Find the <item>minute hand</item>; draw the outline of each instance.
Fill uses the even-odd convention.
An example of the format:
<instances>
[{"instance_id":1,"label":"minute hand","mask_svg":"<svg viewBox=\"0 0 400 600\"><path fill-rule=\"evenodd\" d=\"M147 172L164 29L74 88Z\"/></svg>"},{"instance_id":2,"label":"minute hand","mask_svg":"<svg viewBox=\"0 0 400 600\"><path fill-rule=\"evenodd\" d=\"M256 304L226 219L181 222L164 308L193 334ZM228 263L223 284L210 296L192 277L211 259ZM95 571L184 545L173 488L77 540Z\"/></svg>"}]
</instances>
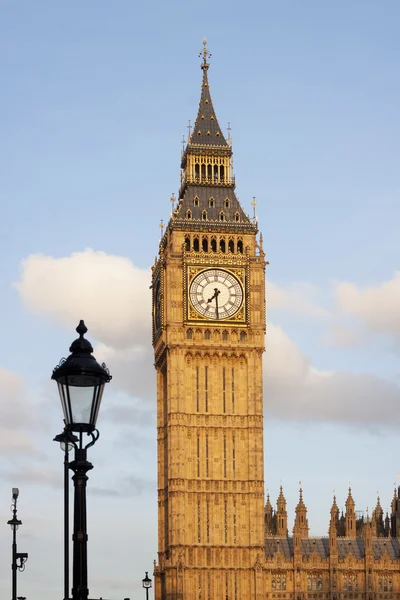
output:
<instances>
[{"instance_id":1,"label":"minute hand","mask_svg":"<svg viewBox=\"0 0 400 600\"><path fill-rule=\"evenodd\" d=\"M217 320L219 318L218 305L218 295L220 294L220 290L218 288L214 288L214 293L212 297L208 300L208 304L209 302L210 304L215 297L216 305L216 316Z\"/></svg>"}]
</instances>

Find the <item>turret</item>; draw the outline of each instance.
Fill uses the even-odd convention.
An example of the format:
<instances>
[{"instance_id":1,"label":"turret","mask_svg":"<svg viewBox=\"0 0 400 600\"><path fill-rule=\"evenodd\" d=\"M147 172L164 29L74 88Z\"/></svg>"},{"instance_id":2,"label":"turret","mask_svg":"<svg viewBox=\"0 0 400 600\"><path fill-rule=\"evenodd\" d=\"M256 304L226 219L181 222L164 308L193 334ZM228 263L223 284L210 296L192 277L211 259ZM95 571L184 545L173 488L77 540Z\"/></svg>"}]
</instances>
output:
<instances>
[{"instance_id":1,"label":"turret","mask_svg":"<svg viewBox=\"0 0 400 600\"><path fill-rule=\"evenodd\" d=\"M368 517L364 524L363 533L364 538L365 554L366 560L371 559L372 557L372 544L373 530L372 523Z\"/></svg>"},{"instance_id":2,"label":"turret","mask_svg":"<svg viewBox=\"0 0 400 600\"><path fill-rule=\"evenodd\" d=\"M380 503L380 499L378 495L377 503L372 515L372 528L373 534L377 537L385 537L385 526L383 518L383 510Z\"/></svg>"},{"instance_id":3,"label":"turret","mask_svg":"<svg viewBox=\"0 0 400 600\"><path fill-rule=\"evenodd\" d=\"M276 518L274 518L273 509L270 500L269 494L267 494L267 500L264 509L264 520L265 536L272 535L276 534Z\"/></svg>"},{"instance_id":4,"label":"turret","mask_svg":"<svg viewBox=\"0 0 400 600\"><path fill-rule=\"evenodd\" d=\"M299 493L300 495L298 504L296 507L296 514L294 526L293 530L293 534L298 536L302 539L303 538L308 538L308 534L309 530L307 516L307 509L303 501L302 492L301 487Z\"/></svg>"},{"instance_id":5,"label":"turret","mask_svg":"<svg viewBox=\"0 0 400 600\"><path fill-rule=\"evenodd\" d=\"M391 535L393 538L400 537L400 486L398 490L394 489L394 494L393 499L391 505L392 510L391 519Z\"/></svg>"},{"instance_id":6,"label":"turret","mask_svg":"<svg viewBox=\"0 0 400 600\"><path fill-rule=\"evenodd\" d=\"M341 512L341 515L338 522L338 537L344 537L346 534L346 520L342 510Z\"/></svg>"},{"instance_id":7,"label":"turret","mask_svg":"<svg viewBox=\"0 0 400 600\"><path fill-rule=\"evenodd\" d=\"M346 511L345 515L346 527L345 533L347 537L352 538L356 538L356 520L355 507L355 503L352 496L351 488L349 488L348 496L346 502Z\"/></svg>"},{"instance_id":8,"label":"turret","mask_svg":"<svg viewBox=\"0 0 400 600\"><path fill-rule=\"evenodd\" d=\"M333 555L337 554L337 538L338 530L339 514L339 510L336 501L336 496L334 496L332 505L330 513L331 517L330 516L329 533L329 546L330 550L329 554Z\"/></svg>"},{"instance_id":9,"label":"turret","mask_svg":"<svg viewBox=\"0 0 400 600\"><path fill-rule=\"evenodd\" d=\"M386 511L385 524L385 531L384 535L385 537L389 537L390 535L390 519L388 514Z\"/></svg>"},{"instance_id":10,"label":"turret","mask_svg":"<svg viewBox=\"0 0 400 600\"><path fill-rule=\"evenodd\" d=\"M287 537L288 535L287 515L286 504L286 500L283 494L283 489L280 485L280 493L277 500L277 510L276 514L277 522L276 526L277 530L276 532L279 537Z\"/></svg>"}]
</instances>

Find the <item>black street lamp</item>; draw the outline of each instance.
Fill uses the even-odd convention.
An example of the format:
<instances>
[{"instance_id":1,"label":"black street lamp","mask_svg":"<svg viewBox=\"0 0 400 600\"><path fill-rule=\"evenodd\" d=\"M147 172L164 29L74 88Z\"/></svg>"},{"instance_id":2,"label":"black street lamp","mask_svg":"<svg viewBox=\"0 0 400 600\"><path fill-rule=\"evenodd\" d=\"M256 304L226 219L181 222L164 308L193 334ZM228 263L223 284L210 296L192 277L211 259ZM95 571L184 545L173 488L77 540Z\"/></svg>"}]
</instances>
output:
<instances>
[{"instance_id":1,"label":"black street lamp","mask_svg":"<svg viewBox=\"0 0 400 600\"><path fill-rule=\"evenodd\" d=\"M64 600L69 600L69 453L74 447L73 442L79 441L78 437L64 429L64 431L56 436L53 441L59 442L61 450L64 452Z\"/></svg>"},{"instance_id":2,"label":"black street lamp","mask_svg":"<svg viewBox=\"0 0 400 600\"><path fill-rule=\"evenodd\" d=\"M19 494L19 488L12 488L12 497L13 501L12 506L13 518L7 522L11 527L13 533L12 552L12 600L17 600L17 569L22 572L25 568L25 564L28 558L28 553L18 553L17 548L16 533L19 527L23 523L17 517L17 501Z\"/></svg>"},{"instance_id":3,"label":"black street lamp","mask_svg":"<svg viewBox=\"0 0 400 600\"><path fill-rule=\"evenodd\" d=\"M149 596L149 590L152 586L152 582L151 578L148 577L148 572L145 572L145 577L142 581L142 586L146 591L146 600L148 600Z\"/></svg>"},{"instance_id":4,"label":"black street lamp","mask_svg":"<svg viewBox=\"0 0 400 600\"><path fill-rule=\"evenodd\" d=\"M52 378L57 382L64 415L65 431L69 433L74 432L78 433L78 441L68 438L75 448L75 457L68 467L73 471L74 491L73 567L73 579L72 596L74 600L87 600L89 592L88 587L87 562L87 541L86 494L87 472L94 467L87 459L87 449L93 445L98 439L99 435L96 424L105 384L111 380L109 372L104 364L100 365L92 355L93 349L89 341L84 338L87 329L82 319L76 329L79 336L70 347L70 354L67 359L62 359L59 365L53 371ZM92 438L85 446L83 438L84 433Z\"/></svg>"}]
</instances>

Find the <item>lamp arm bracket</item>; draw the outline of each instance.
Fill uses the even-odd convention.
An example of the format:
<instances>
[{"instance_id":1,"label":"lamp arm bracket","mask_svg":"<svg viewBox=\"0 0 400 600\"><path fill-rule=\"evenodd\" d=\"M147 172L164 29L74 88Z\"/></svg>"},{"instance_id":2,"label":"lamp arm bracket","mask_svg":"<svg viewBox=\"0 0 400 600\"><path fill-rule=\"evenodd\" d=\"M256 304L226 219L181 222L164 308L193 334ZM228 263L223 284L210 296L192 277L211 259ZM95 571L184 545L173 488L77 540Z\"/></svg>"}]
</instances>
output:
<instances>
[{"instance_id":1,"label":"lamp arm bracket","mask_svg":"<svg viewBox=\"0 0 400 600\"><path fill-rule=\"evenodd\" d=\"M96 428L93 432L88 433L92 438L91 442L90 442L85 446L85 450L87 450L87 449L95 444L99 438L99 432Z\"/></svg>"}]
</instances>

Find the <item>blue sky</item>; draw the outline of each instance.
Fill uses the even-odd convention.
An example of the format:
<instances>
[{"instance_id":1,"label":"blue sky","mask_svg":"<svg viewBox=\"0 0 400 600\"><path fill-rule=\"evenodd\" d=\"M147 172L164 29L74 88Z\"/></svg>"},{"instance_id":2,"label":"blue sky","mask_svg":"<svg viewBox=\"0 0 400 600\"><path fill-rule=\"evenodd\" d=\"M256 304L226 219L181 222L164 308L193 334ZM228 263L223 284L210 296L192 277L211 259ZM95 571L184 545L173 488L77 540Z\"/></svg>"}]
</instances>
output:
<instances>
[{"instance_id":1,"label":"blue sky","mask_svg":"<svg viewBox=\"0 0 400 600\"><path fill-rule=\"evenodd\" d=\"M197 3L70 2L68 6L42 0L16 2L0 0L0 131L0 253L0 317L3 343L0 348L0 515L7 521L12 485L21 487L21 550L31 553L26 572L19 577L21 595L49 600L62 591L62 455L52 441L62 422L56 391L49 379L53 366L67 353L78 319L85 318L98 357L106 359L114 375L100 417L101 438L90 454L95 466L89 481L89 548L91 597L136 597L145 570L151 571L157 548L155 470L154 381L148 325L150 316L147 274L157 252L160 219L168 220L171 193L178 190L181 140L196 115L201 81L198 56L205 35L212 55L209 75L213 100L222 128L231 122L238 197L249 213L254 195L267 258L268 328L265 361L265 481L274 502L282 480L292 524L301 479L312 534L326 535L333 489L343 507L350 480L357 509L371 511L379 489L383 507L388 508L399 468L396 458L399 415L400 282L398 276L399 166L399 6L397 2L351 1L217 2L210 6ZM4 532L0 544L0 593L10 592L9 556L11 539Z\"/></svg>"}]
</instances>

